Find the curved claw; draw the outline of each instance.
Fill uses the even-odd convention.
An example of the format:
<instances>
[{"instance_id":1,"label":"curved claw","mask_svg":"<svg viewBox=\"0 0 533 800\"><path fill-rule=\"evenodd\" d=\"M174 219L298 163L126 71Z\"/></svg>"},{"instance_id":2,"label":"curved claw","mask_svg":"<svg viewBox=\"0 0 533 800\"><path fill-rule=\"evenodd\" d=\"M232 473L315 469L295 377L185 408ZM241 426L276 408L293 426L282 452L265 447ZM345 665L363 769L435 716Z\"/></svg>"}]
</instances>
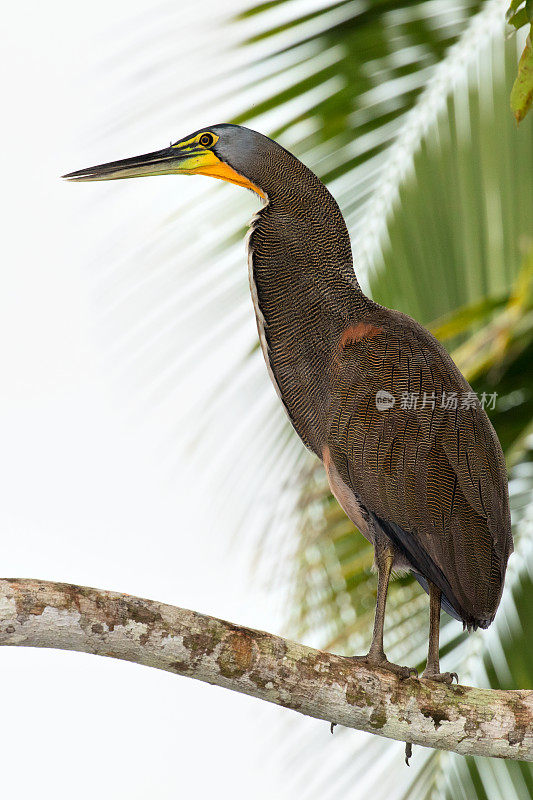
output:
<instances>
[{"instance_id":1,"label":"curved claw","mask_svg":"<svg viewBox=\"0 0 533 800\"><path fill-rule=\"evenodd\" d=\"M420 678L424 679L439 682L445 683L450 686L453 682L454 677L458 684L458 676L456 672L433 673L425 671Z\"/></svg>"},{"instance_id":2,"label":"curved claw","mask_svg":"<svg viewBox=\"0 0 533 800\"><path fill-rule=\"evenodd\" d=\"M349 657L351 660L356 661L370 667L381 669L394 673L402 680L412 677L418 677L418 672L415 668L398 665L391 662L387 659L368 655L364 656L353 656Z\"/></svg>"},{"instance_id":3,"label":"curved claw","mask_svg":"<svg viewBox=\"0 0 533 800\"><path fill-rule=\"evenodd\" d=\"M388 663L377 665L381 668L389 670L397 674L400 680L405 680L412 677L418 678L418 672L415 668L409 667L404 667L386 662Z\"/></svg>"},{"instance_id":4,"label":"curved claw","mask_svg":"<svg viewBox=\"0 0 533 800\"><path fill-rule=\"evenodd\" d=\"M415 668L409 667L399 667L398 670L394 670L399 677L403 680L413 677L418 679L418 672ZM383 667L386 669L389 667L385 666Z\"/></svg>"}]
</instances>

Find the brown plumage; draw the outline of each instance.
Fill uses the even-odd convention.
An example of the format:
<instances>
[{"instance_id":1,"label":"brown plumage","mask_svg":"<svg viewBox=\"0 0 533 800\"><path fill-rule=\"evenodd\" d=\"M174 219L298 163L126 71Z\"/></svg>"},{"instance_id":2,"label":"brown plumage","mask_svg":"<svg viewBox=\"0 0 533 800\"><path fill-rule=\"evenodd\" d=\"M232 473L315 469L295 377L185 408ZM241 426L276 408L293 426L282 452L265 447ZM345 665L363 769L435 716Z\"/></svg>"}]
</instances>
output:
<instances>
[{"instance_id":1,"label":"brown plumage","mask_svg":"<svg viewBox=\"0 0 533 800\"><path fill-rule=\"evenodd\" d=\"M487 416L470 387L444 348L429 332L411 318L378 305L362 294L353 272L347 230L336 203L316 177L283 150L276 156L283 167L283 180L270 185L256 173L246 175L265 191L270 201L256 218L250 238L250 270L259 328L271 373L292 423L304 442L324 461L333 493L354 523L375 546L377 569L385 574L383 596L378 598L377 625L370 660L386 665L382 643L386 586L391 568L409 568L436 602L470 628L490 626L501 598L507 562L512 546L506 472L500 444ZM433 621L427 676L451 680L451 675L438 672L438 619ZM375 398L381 390L390 393L395 405L379 411ZM412 394L419 398L418 408L408 408Z\"/></svg>"},{"instance_id":2,"label":"brown plumage","mask_svg":"<svg viewBox=\"0 0 533 800\"><path fill-rule=\"evenodd\" d=\"M304 443L324 462L331 488L344 510L374 546L378 578L377 610L371 649L363 659L406 676L413 671L387 662L383 648L383 629L387 587L392 568L409 568L430 596L430 642L425 676L450 682L452 674L439 672L438 652L440 605L470 628L491 624L501 598L507 561L512 549L506 474L502 452L494 430L468 384L441 344L412 318L378 305L363 294L354 274L349 236L337 204L321 181L288 151L260 134L238 126L217 125L190 135L164 151L80 171L67 176L74 180L100 180L163 172L199 172L247 186L258 193L266 202L253 221L249 241L249 274L260 339L269 372L292 424ZM419 406L411 407L411 395L419 397Z\"/></svg>"},{"instance_id":3,"label":"brown plumage","mask_svg":"<svg viewBox=\"0 0 533 800\"><path fill-rule=\"evenodd\" d=\"M463 402L472 390L447 353L429 333L406 316L379 307L369 308L369 318L382 329L378 335L349 345L332 381L328 443L331 458L345 484L357 493L363 506L373 513L373 523L383 529L402 556L424 577L436 584L457 616L469 626L487 627L493 620L500 598L511 543L505 469L500 446L487 416L478 403ZM393 407L383 411L376 408L376 393L384 388L396 400ZM413 394L419 399L417 409L402 408L402 398ZM446 409L446 398L454 396L458 407Z\"/></svg>"}]
</instances>

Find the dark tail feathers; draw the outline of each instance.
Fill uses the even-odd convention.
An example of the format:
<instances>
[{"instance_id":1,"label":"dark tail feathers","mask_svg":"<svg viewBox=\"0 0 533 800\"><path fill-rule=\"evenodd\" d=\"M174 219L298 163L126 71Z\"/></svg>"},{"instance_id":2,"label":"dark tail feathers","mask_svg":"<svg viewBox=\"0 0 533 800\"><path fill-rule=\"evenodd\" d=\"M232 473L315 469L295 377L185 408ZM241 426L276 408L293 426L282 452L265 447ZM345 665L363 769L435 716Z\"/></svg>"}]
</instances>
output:
<instances>
[{"instance_id":1,"label":"dark tail feathers","mask_svg":"<svg viewBox=\"0 0 533 800\"><path fill-rule=\"evenodd\" d=\"M475 619L462 608L453 591L445 575L414 536L405 531L395 523L382 519L373 513L369 512L374 521L412 565L414 576L425 591L429 594L429 580L440 589L442 593L441 606L449 615L461 622L469 629L486 628L491 624L492 620L482 619L484 620Z\"/></svg>"}]
</instances>

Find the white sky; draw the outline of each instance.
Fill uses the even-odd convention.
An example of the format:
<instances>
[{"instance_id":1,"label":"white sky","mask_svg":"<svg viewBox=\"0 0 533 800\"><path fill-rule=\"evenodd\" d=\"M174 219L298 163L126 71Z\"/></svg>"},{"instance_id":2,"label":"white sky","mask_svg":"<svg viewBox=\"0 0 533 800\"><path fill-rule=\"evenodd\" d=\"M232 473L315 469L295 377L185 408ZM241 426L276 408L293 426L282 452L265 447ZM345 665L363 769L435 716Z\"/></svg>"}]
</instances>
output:
<instances>
[{"instance_id":1,"label":"white sky","mask_svg":"<svg viewBox=\"0 0 533 800\"><path fill-rule=\"evenodd\" d=\"M135 49L140 26L149 26L155 4L139 0L96 0L86 5L58 0L52 3L10 4L4 9L0 51L3 107L1 166L3 207L2 260L0 295L0 457L2 574L73 582L150 597L273 631L281 626L274 599L247 578L247 553L226 548L229 531L211 514L184 456L169 475L152 443L164 436L169 422L148 413L143 425L129 385L116 376L108 356L109 341L102 319L102 277L111 246L139 248L169 202L170 190L195 197L191 182L176 180L176 187L161 180L91 185L68 185L58 175L97 162L155 149L207 122L204 109L179 111L185 88L176 86L175 109L168 119L181 120L178 130L161 130L156 139L146 120L109 128L135 98L135 83L150 86L141 68L151 56ZM316 733L330 744L325 723L286 721L291 714L246 697L147 668L82 654L3 647L0 652L2 795L25 798L173 798L179 796L281 798L299 795L283 758L287 738ZM183 49L190 45L191 31L214 13L214 2L183 4ZM316 749L310 748L308 760L301 754L298 781L317 773ZM125 28L119 47L114 52L113 39Z\"/></svg>"}]
</instances>

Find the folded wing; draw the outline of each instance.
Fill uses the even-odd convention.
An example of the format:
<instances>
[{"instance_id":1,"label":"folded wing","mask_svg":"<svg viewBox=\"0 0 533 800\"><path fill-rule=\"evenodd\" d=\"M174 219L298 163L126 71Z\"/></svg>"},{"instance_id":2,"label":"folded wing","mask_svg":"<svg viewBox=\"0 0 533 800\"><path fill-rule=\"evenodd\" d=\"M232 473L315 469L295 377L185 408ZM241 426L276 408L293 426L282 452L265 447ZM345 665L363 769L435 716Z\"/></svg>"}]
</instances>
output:
<instances>
[{"instance_id":1,"label":"folded wing","mask_svg":"<svg viewBox=\"0 0 533 800\"><path fill-rule=\"evenodd\" d=\"M403 315L383 310L365 328L369 335L342 338L333 362L329 414L328 446L332 460L345 483L352 488L375 521L410 562L415 572L440 586L450 606L467 625L487 627L494 617L501 595L507 561L512 548L506 472L500 444L488 418L469 386L443 347L422 327ZM376 396L381 391L393 396L388 408L377 407Z\"/></svg>"}]
</instances>

